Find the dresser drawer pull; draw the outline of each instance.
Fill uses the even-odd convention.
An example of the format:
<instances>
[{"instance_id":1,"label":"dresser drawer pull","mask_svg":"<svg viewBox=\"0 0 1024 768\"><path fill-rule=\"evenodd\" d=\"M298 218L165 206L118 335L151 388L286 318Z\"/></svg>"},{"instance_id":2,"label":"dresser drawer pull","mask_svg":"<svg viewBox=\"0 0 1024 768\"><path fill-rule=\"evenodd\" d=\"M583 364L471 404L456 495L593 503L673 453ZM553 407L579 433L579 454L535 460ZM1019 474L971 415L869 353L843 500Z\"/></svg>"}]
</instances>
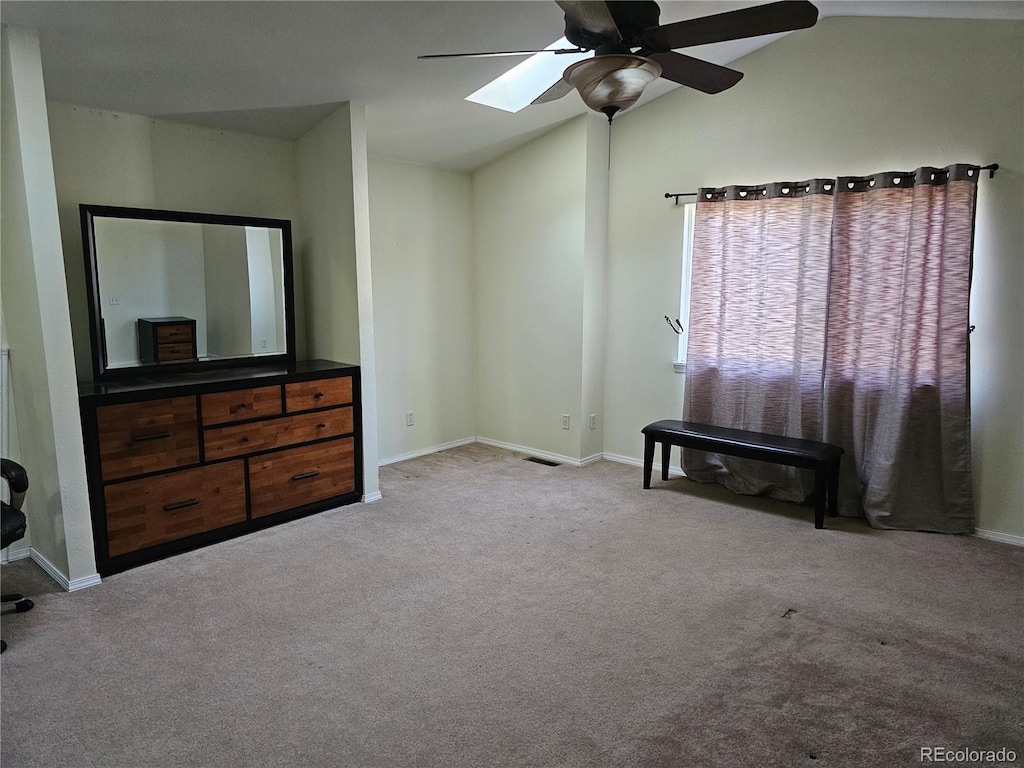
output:
<instances>
[{"instance_id":1,"label":"dresser drawer pull","mask_svg":"<svg viewBox=\"0 0 1024 768\"><path fill-rule=\"evenodd\" d=\"M170 512L193 506L200 504L199 499L195 498L163 506L164 511Z\"/></svg>"},{"instance_id":2,"label":"dresser drawer pull","mask_svg":"<svg viewBox=\"0 0 1024 768\"><path fill-rule=\"evenodd\" d=\"M136 436L132 438L132 442L142 442L160 439L163 439L171 437L171 432L161 432L159 433L152 433L152 434Z\"/></svg>"},{"instance_id":3,"label":"dresser drawer pull","mask_svg":"<svg viewBox=\"0 0 1024 768\"><path fill-rule=\"evenodd\" d=\"M320 472L318 471L310 471L312 472L301 473L294 476L292 478L293 481L297 481L305 479L313 478L319 476Z\"/></svg>"},{"instance_id":4,"label":"dresser drawer pull","mask_svg":"<svg viewBox=\"0 0 1024 768\"><path fill-rule=\"evenodd\" d=\"M326 423L319 423L316 425L317 429L322 429L327 427Z\"/></svg>"},{"instance_id":5,"label":"dresser drawer pull","mask_svg":"<svg viewBox=\"0 0 1024 768\"><path fill-rule=\"evenodd\" d=\"M244 402L237 405L231 406L229 409L229 413L233 415L239 411L248 407Z\"/></svg>"},{"instance_id":6,"label":"dresser drawer pull","mask_svg":"<svg viewBox=\"0 0 1024 768\"><path fill-rule=\"evenodd\" d=\"M325 395L322 391L317 391L314 395L314 399L318 400L324 397Z\"/></svg>"}]
</instances>

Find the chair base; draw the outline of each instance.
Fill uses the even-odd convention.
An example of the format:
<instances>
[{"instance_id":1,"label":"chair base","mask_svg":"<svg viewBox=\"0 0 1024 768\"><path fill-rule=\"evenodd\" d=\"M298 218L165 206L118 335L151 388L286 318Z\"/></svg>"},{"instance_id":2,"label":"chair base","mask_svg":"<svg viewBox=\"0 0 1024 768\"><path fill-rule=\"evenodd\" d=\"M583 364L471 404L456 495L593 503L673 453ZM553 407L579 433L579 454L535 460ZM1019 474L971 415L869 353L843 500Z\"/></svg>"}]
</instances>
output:
<instances>
[{"instance_id":1,"label":"chair base","mask_svg":"<svg viewBox=\"0 0 1024 768\"><path fill-rule=\"evenodd\" d=\"M34 607L34 603L31 599L25 598L22 594L14 593L0 595L0 603L14 603L15 612L21 613L30 610ZM6 641L0 640L0 653L6 651L7 645Z\"/></svg>"},{"instance_id":2,"label":"chair base","mask_svg":"<svg viewBox=\"0 0 1024 768\"><path fill-rule=\"evenodd\" d=\"M22 594L12 593L0 595L0 603L15 603L15 612L26 612L35 606L32 600L24 597Z\"/></svg>"}]
</instances>

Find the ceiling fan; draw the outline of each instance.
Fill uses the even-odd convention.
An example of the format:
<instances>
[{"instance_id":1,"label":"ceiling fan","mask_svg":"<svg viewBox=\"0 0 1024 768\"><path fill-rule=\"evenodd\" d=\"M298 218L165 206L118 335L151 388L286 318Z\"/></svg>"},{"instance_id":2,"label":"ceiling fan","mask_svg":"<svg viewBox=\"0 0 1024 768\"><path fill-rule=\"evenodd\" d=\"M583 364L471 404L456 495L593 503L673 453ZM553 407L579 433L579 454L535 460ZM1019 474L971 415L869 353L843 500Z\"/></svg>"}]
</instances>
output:
<instances>
[{"instance_id":1,"label":"ceiling fan","mask_svg":"<svg viewBox=\"0 0 1024 768\"><path fill-rule=\"evenodd\" d=\"M661 25L659 5L652 0L555 0L565 14L565 38L577 47L539 51L502 51L423 55L421 59L503 56L538 53L573 54L594 51L594 56L569 66L560 79L534 100L532 104L550 102L565 96L575 88L589 108L604 113L610 122L616 113L633 105L642 94L645 87L659 77L711 94L721 92L735 85L744 75L740 72L679 53L675 49L809 28L817 22L818 10L808 0L787 0Z\"/></svg>"}]
</instances>

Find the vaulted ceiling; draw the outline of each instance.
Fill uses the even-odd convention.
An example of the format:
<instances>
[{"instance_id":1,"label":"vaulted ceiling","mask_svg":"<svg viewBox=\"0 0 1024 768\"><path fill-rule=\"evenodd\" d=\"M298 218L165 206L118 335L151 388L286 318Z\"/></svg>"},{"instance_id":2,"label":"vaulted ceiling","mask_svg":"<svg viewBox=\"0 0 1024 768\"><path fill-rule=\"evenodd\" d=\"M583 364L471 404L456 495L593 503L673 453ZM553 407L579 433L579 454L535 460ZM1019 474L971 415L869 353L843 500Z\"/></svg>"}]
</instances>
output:
<instances>
[{"instance_id":1,"label":"vaulted ceiling","mask_svg":"<svg viewBox=\"0 0 1024 768\"><path fill-rule=\"evenodd\" d=\"M417 60L419 54L467 51L545 48L563 34L563 13L552 0L485 0L364 2L246 1L180 0L176 1L4 0L2 23L38 29L48 99L105 110L128 112L271 137L296 138L345 101L365 102L369 151L373 154L452 169L472 168L587 110L577 94L511 114L465 101L466 96L522 60L515 58ZM841 15L930 16L957 18L1024 18L1024 2L815 0L822 18ZM720 1L661 2L661 24L712 14L759 3ZM686 49L686 54L725 64L780 37L771 35L747 40ZM641 104L678 86L661 79L647 89Z\"/></svg>"}]
</instances>

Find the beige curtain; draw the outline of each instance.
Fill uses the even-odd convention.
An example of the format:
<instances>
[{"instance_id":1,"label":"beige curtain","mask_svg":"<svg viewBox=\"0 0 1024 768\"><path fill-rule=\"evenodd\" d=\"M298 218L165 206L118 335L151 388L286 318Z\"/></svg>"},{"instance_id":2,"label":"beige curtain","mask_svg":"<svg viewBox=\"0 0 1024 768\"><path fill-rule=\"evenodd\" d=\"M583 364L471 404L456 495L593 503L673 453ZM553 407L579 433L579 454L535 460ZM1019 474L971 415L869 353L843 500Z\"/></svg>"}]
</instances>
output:
<instances>
[{"instance_id":1,"label":"beige curtain","mask_svg":"<svg viewBox=\"0 0 1024 768\"><path fill-rule=\"evenodd\" d=\"M839 494L842 514L864 514L874 527L966 533L974 531L968 389L969 303L978 167L955 164L945 169L922 168L913 173L885 173L867 178L838 179L832 237L832 278L830 283L825 386L825 439L843 446L847 453Z\"/></svg>"},{"instance_id":2,"label":"beige curtain","mask_svg":"<svg viewBox=\"0 0 1024 768\"><path fill-rule=\"evenodd\" d=\"M689 324L683 420L819 440L822 430L822 384L834 182L828 179L757 186L699 190L693 238ZM683 469L688 476L699 481L716 481L741 494L767 494L801 503L813 488L813 477L794 468L690 450L683 451Z\"/></svg>"},{"instance_id":3,"label":"beige curtain","mask_svg":"<svg viewBox=\"0 0 1024 768\"><path fill-rule=\"evenodd\" d=\"M922 168L912 173L889 172L869 177L699 190L694 237L689 338L683 416L685 420L835 442L846 448L840 496L841 514L865 516L873 526L954 532L973 531L967 382L968 306L978 166L957 165L944 169ZM814 484L806 471L684 450L683 469L692 479L718 482L740 493L765 493L788 500L804 501Z\"/></svg>"}]
</instances>

